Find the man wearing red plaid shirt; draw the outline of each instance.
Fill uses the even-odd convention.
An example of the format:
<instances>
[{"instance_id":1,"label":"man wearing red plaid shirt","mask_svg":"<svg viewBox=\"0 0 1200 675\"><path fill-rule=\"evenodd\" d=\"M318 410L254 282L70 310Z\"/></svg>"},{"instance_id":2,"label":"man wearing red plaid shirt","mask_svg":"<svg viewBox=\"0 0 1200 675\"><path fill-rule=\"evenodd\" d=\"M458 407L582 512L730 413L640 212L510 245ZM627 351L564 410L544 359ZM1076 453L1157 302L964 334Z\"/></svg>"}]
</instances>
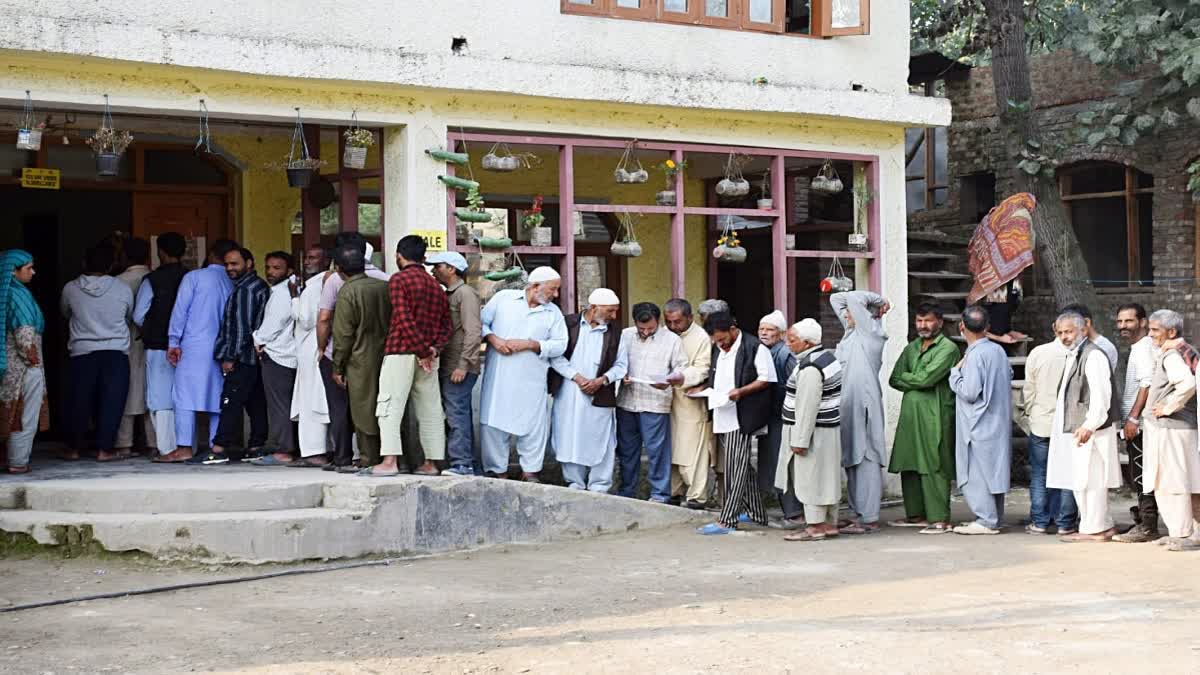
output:
<instances>
[{"instance_id":1,"label":"man wearing red plaid shirt","mask_svg":"<svg viewBox=\"0 0 1200 675\"><path fill-rule=\"evenodd\" d=\"M439 475L431 460L444 460L446 440L438 373L438 355L452 334L449 307L445 292L440 285L423 267L427 243L419 236L409 235L398 240L396 257L398 272L391 277L388 288L392 311L379 383L379 393L376 414L380 425L382 462L372 468L372 475L383 476L400 474L397 458L403 454L401 431L405 411L410 403L419 428L419 436L427 461L413 472L422 475Z\"/></svg>"}]
</instances>

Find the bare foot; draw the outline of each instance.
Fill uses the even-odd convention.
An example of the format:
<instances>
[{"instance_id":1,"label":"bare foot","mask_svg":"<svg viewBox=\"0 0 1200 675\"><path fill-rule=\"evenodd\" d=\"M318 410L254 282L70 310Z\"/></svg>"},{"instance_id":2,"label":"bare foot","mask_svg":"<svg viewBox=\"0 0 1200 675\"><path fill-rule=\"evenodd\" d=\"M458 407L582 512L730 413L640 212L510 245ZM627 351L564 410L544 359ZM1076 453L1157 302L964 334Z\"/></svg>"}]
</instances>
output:
<instances>
[{"instance_id":1,"label":"bare foot","mask_svg":"<svg viewBox=\"0 0 1200 675\"><path fill-rule=\"evenodd\" d=\"M193 452L190 447L178 447L171 452L156 458L154 461L158 463L180 463L192 458Z\"/></svg>"},{"instance_id":2,"label":"bare foot","mask_svg":"<svg viewBox=\"0 0 1200 675\"><path fill-rule=\"evenodd\" d=\"M440 475L440 472L432 462L427 460L425 463L413 470L413 473L417 475L428 476L433 476Z\"/></svg>"},{"instance_id":3,"label":"bare foot","mask_svg":"<svg viewBox=\"0 0 1200 675\"><path fill-rule=\"evenodd\" d=\"M97 450L96 462L109 462L126 458L119 451L107 450Z\"/></svg>"}]
</instances>

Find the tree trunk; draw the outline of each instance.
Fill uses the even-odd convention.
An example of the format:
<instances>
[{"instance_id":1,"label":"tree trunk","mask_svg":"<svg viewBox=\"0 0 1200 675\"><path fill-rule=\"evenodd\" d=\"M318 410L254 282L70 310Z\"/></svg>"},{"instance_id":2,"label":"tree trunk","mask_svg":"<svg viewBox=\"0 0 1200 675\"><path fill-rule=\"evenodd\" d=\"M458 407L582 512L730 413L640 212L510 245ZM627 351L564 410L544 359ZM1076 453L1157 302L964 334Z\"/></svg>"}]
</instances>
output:
<instances>
[{"instance_id":1,"label":"tree trunk","mask_svg":"<svg viewBox=\"0 0 1200 675\"><path fill-rule=\"evenodd\" d=\"M994 90L999 123L997 131L1004 140L1006 159L1012 173L1016 190L1031 192L1037 200L1033 224L1040 264L1049 278L1058 307L1080 302L1094 311L1100 311L1095 290L1075 232L1071 225L1055 179L1044 172L1034 177L1017 167L1028 141L1040 142L1041 138L1034 116L1033 96L1026 39L1023 0L983 0L992 44ZM1030 149L1037 155L1042 151Z\"/></svg>"}]
</instances>

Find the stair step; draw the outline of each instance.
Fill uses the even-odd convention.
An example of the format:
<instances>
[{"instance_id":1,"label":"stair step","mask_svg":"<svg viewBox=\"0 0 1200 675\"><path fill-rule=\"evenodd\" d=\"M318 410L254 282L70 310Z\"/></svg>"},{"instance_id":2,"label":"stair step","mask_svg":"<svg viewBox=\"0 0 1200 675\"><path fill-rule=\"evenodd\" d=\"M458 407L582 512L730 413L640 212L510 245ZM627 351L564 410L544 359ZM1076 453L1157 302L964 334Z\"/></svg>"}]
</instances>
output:
<instances>
[{"instance_id":1,"label":"stair step","mask_svg":"<svg viewBox=\"0 0 1200 675\"><path fill-rule=\"evenodd\" d=\"M918 252L909 252L907 255L910 260L949 260L960 259L964 256L958 254L943 252L920 251Z\"/></svg>"},{"instance_id":2,"label":"stair step","mask_svg":"<svg viewBox=\"0 0 1200 675\"><path fill-rule=\"evenodd\" d=\"M323 506L324 486L321 482L289 480L290 476L265 468L262 472L229 474L218 481L199 481L187 474L164 475L149 483L144 476L119 476L95 479L30 481L24 485L23 508L35 511L64 512L83 514L138 514L250 512L316 508Z\"/></svg>"},{"instance_id":3,"label":"stair step","mask_svg":"<svg viewBox=\"0 0 1200 675\"><path fill-rule=\"evenodd\" d=\"M917 241L939 243L950 245L965 246L970 242L970 238L950 236L942 232L910 229L906 236L909 241Z\"/></svg>"},{"instance_id":4,"label":"stair step","mask_svg":"<svg viewBox=\"0 0 1200 675\"><path fill-rule=\"evenodd\" d=\"M921 279L967 280L973 278L973 275L946 271L909 271L908 276L912 278Z\"/></svg>"}]
</instances>

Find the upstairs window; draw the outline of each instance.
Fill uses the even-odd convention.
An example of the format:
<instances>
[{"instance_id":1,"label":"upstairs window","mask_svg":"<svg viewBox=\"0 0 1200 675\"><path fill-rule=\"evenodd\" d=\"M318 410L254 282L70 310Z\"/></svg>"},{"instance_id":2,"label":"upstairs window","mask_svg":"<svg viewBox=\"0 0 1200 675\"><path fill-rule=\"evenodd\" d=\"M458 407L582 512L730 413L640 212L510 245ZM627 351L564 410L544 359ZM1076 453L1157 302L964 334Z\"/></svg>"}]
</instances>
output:
<instances>
[{"instance_id":1,"label":"upstairs window","mask_svg":"<svg viewBox=\"0 0 1200 675\"><path fill-rule=\"evenodd\" d=\"M870 0L561 0L562 13L596 15L619 18L700 25L713 27L821 37L869 34Z\"/></svg>"},{"instance_id":2,"label":"upstairs window","mask_svg":"<svg viewBox=\"0 0 1200 675\"><path fill-rule=\"evenodd\" d=\"M1091 162L1062 169L1059 173L1060 191L1094 285L1098 288L1127 288L1153 285L1153 207L1154 177L1132 167L1106 162Z\"/></svg>"}]
</instances>

